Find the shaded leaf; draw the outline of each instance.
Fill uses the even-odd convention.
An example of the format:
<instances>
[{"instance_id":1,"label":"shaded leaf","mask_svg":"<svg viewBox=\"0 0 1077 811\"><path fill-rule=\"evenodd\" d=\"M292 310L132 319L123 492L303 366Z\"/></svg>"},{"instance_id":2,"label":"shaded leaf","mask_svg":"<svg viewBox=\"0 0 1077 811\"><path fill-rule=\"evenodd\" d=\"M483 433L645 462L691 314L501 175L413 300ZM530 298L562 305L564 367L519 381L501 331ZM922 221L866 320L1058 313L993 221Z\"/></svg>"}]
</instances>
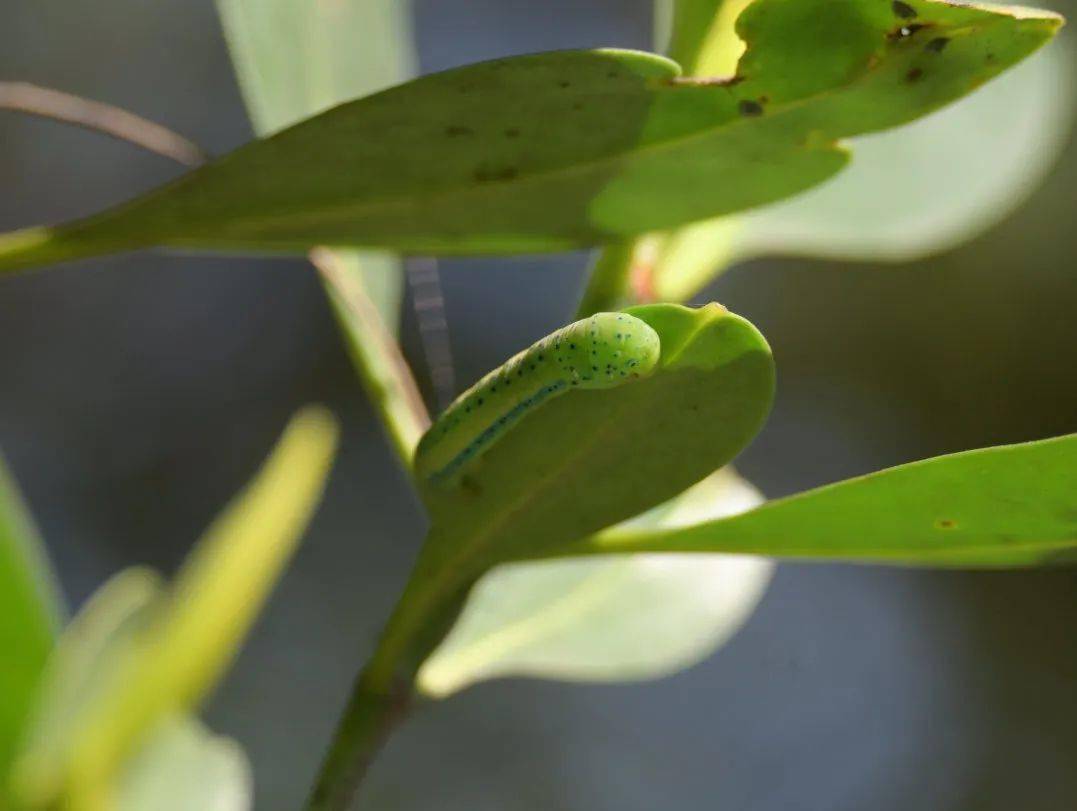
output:
<instances>
[{"instance_id":1,"label":"shaded leaf","mask_svg":"<svg viewBox=\"0 0 1077 811\"><path fill-rule=\"evenodd\" d=\"M736 631L761 597L774 564L760 558L722 556L634 555L605 560L573 560L512 564L499 567L484 576L470 596L464 612L448 638L423 665L418 678L420 690L440 698L481 680L512 675L591 681L619 681L659 677L689 666L704 657ZM669 527L748 510L763 500L756 490L730 471L721 470L672 501L632 522L636 526Z\"/></svg>"},{"instance_id":2,"label":"shaded leaf","mask_svg":"<svg viewBox=\"0 0 1077 811\"><path fill-rule=\"evenodd\" d=\"M2 777L6 775L46 661L53 644L63 610L44 547L14 482L0 458L0 649L4 652L0 662L0 806L5 793Z\"/></svg>"},{"instance_id":3,"label":"shaded leaf","mask_svg":"<svg viewBox=\"0 0 1077 811\"><path fill-rule=\"evenodd\" d=\"M557 551L562 554L616 554L632 552L728 552L788 557L935 566L1012 567L1077 560L1077 434L1041 441L969 451L900 466L772 502L745 514L674 530L612 529Z\"/></svg>"},{"instance_id":4,"label":"shaded leaf","mask_svg":"<svg viewBox=\"0 0 1077 811\"><path fill-rule=\"evenodd\" d=\"M563 52L510 58L437 74L341 107L235 152L156 193L100 217L58 229L31 229L1 238L0 269L156 244L190 248L299 250L317 244L378 246L413 251L457 253L551 250L600 243L760 205L811 187L843 168L848 156L835 139L881 130L915 119L972 90L1049 40L1062 22L1055 14L1016 9L999 12L929 0L916 0L917 22L899 18L883 0L758 0L738 20L738 34L749 43L734 82L676 81L677 66L656 56L622 51ZM944 38L946 48L929 46Z\"/></svg>"}]
</instances>

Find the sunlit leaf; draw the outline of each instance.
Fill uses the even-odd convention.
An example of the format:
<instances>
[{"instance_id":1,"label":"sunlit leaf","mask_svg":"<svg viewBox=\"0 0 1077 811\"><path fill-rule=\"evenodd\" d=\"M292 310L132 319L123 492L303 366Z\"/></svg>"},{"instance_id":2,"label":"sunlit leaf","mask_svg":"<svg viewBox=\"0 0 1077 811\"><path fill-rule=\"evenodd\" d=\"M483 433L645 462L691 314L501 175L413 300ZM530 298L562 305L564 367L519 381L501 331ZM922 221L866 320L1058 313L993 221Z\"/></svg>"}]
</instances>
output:
<instances>
[{"instance_id":1,"label":"sunlit leaf","mask_svg":"<svg viewBox=\"0 0 1077 811\"><path fill-rule=\"evenodd\" d=\"M900 466L770 503L741 515L674 530L615 528L557 551L569 555L664 551L745 553L787 557L936 566L1009 567L1077 560L1077 434L1047 440L970 451Z\"/></svg>"},{"instance_id":2,"label":"sunlit leaf","mask_svg":"<svg viewBox=\"0 0 1077 811\"><path fill-rule=\"evenodd\" d=\"M621 681L663 676L698 662L737 630L760 598L769 579L773 564L763 559L744 556L629 555L612 559L555 561L506 565L493 570L480 581L453 631L418 673L420 690L439 698L481 680L512 675L588 681ZM753 487L729 471L723 469L672 501L632 522L634 526L670 527L745 511L763 500Z\"/></svg>"},{"instance_id":3,"label":"sunlit leaf","mask_svg":"<svg viewBox=\"0 0 1077 811\"><path fill-rule=\"evenodd\" d=\"M799 196L745 215L706 221L652 238L644 251L650 293L661 300L685 301L734 262L760 256L788 254L858 261L908 261L953 248L987 230L1015 209L1042 180L1064 148L1073 119L1073 57L1067 42L1059 42L952 106L901 129L854 139L851 166L832 181ZM670 54L704 76L728 73L723 56L738 55L742 44L732 36L731 13L744 5L743 0L676 0L678 32L670 41Z\"/></svg>"},{"instance_id":4,"label":"sunlit leaf","mask_svg":"<svg viewBox=\"0 0 1077 811\"><path fill-rule=\"evenodd\" d=\"M58 229L32 229L0 238L0 269L151 245L188 248L305 250L313 245L363 245L424 252L458 253L552 250L611 241L772 202L811 187L839 171L849 158L836 139L882 130L916 119L967 93L1046 43L1062 23L1056 15L1020 9L997 11L930 0L914 0L915 21L898 14L883 0L758 0L738 18L738 34L749 43L733 82L677 80L677 65L652 55L620 51L578 51L515 57L433 75L339 108L246 147L158 192L106 214Z\"/></svg>"},{"instance_id":5,"label":"sunlit leaf","mask_svg":"<svg viewBox=\"0 0 1077 811\"><path fill-rule=\"evenodd\" d=\"M3 782L27 717L29 708L58 629L62 607L42 542L22 501L16 485L0 458L0 648L3 652L0 662L0 807L5 793Z\"/></svg>"}]
</instances>

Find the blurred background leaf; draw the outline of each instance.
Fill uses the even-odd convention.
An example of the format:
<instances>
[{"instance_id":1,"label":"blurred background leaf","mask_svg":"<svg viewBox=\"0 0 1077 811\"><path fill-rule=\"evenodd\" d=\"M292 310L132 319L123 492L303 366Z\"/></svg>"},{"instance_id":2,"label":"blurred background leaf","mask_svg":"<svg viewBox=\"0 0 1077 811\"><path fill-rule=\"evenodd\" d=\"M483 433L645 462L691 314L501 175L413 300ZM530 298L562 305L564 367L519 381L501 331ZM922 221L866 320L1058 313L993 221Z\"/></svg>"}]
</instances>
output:
<instances>
[{"instance_id":1,"label":"blurred background leaf","mask_svg":"<svg viewBox=\"0 0 1077 811\"><path fill-rule=\"evenodd\" d=\"M165 719L147 736L147 740L126 765L120 777L116 811L243 811L252 807L252 777L249 763L241 747L230 739L213 734L194 717Z\"/></svg>"},{"instance_id":2,"label":"blurred background leaf","mask_svg":"<svg viewBox=\"0 0 1077 811\"><path fill-rule=\"evenodd\" d=\"M42 541L13 479L0 457L0 653L0 795L0 806L5 795L7 771L21 734L46 661L54 642L63 613L62 601Z\"/></svg>"},{"instance_id":3,"label":"blurred background leaf","mask_svg":"<svg viewBox=\"0 0 1077 811\"><path fill-rule=\"evenodd\" d=\"M745 556L632 555L614 559L553 561L498 566L479 581L453 631L422 667L417 680L421 690L439 699L481 680L507 676L530 676L578 681L625 681L661 677L693 664L711 653L738 629L761 597L774 565L767 560ZM671 527L745 511L764 501L756 489L728 469L721 470L668 503L629 523L633 526Z\"/></svg>"},{"instance_id":4,"label":"blurred background leaf","mask_svg":"<svg viewBox=\"0 0 1077 811\"><path fill-rule=\"evenodd\" d=\"M161 723L196 710L223 674L288 561L320 497L336 445L337 424L325 410L310 407L294 418L274 451L252 483L209 528L168 590L162 589L155 575L143 569L130 570L110 580L73 621L55 652L35 722L15 769L14 786L18 801L31 808L46 807L61 801L76 811L97 809L117 798L130 757L149 740L162 747L192 745L193 737L174 741L157 737ZM145 769L164 760L152 753L133 774L134 791L150 791L156 780ZM215 751L204 755L234 777L236 764ZM233 789L223 786L226 796L235 796ZM214 740L203 740L213 750Z\"/></svg>"},{"instance_id":5,"label":"blurred background leaf","mask_svg":"<svg viewBox=\"0 0 1077 811\"><path fill-rule=\"evenodd\" d=\"M410 0L216 0L235 69L254 128L263 137L342 102L365 96L408 79L417 69L412 44ZM343 272L357 275L391 333L397 332L404 284L401 259L385 252L336 250L335 257Z\"/></svg>"}]
</instances>

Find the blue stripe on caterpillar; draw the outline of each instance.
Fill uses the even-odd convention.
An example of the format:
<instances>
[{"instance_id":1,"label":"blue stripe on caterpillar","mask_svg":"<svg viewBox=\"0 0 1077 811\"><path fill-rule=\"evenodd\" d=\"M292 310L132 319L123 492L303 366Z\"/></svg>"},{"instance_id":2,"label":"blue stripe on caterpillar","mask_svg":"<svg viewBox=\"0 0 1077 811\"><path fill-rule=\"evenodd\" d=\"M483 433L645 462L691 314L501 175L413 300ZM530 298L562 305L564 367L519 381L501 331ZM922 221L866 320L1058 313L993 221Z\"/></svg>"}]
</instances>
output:
<instances>
[{"instance_id":1,"label":"blue stripe on caterpillar","mask_svg":"<svg viewBox=\"0 0 1077 811\"><path fill-rule=\"evenodd\" d=\"M483 453L532 409L549 399L576 388L593 389L611 388L650 374L657 365L660 353L660 341L656 332L642 320L624 313L599 313L554 332L485 376L453 402L424 436L417 450L415 465L419 477L443 485L452 485L479 459Z\"/></svg>"}]
</instances>

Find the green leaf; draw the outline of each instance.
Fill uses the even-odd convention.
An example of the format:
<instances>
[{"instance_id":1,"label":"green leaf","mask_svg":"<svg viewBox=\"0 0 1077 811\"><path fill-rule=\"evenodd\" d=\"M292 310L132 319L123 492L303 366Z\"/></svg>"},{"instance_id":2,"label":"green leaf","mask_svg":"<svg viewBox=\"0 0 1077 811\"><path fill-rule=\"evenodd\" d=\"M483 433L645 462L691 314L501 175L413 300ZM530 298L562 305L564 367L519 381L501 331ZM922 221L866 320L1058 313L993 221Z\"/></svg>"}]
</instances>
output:
<instances>
[{"instance_id":1,"label":"green leaf","mask_svg":"<svg viewBox=\"0 0 1077 811\"><path fill-rule=\"evenodd\" d=\"M339 2L311 2L307 0L216 0L237 75L255 130L263 137L342 102L370 94L402 81L415 72L415 58L411 45L409 3L398 0L343 0ZM382 252L336 251L335 262L340 271L359 278L390 332L397 332L403 289L403 268L398 258Z\"/></svg>"},{"instance_id":2,"label":"green leaf","mask_svg":"<svg viewBox=\"0 0 1077 811\"><path fill-rule=\"evenodd\" d=\"M1073 119L1074 61L1069 50L1055 46L1045 50L960 102L902 130L856 139L851 167L833 182L799 197L745 216L732 248L740 259L780 253L863 261L908 261L949 249L975 237L1009 215L1041 183L1066 146Z\"/></svg>"},{"instance_id":3,"label":"green leaf","mask_svg":"<svg viewBox=\"0 0 1077 811\"><path fill-rule=\"evenodd\" d=\"M335 447L337 432L335 420L323 409L307 408L293 419L268 461L248 488L211 526L183 566L170 590L162 593L143 571L118 579L73 622L57 654L53 685L32 738L17 766L16 787L27 806L46 806L63 800L72 808L97 809L102 799L114 796L124 765L165 718L181 716L196 708L219 680L287 562L319 500Z\"/></svg>"},{"instance_id":4,"label":"green leaf","mask_svg":"<svg viewBox=\"0 0 1077 811\"><path fill-rule=\"evenodd\" d=\"M160 579L152 571L133 567L113 577L93 595L63 634L50 661L33 720L15 776L16 798L22 808L45 807L62 788L62 764L72 756L79 733L93 707L110 692L135 652L137 636L147 628L163 594ZM229 811L249 808L250 785L249 768L242 752L234 742L214 736L192 717L174 716L161 721L123 767L115 788L115 807L122 809L209 809ZM68 796L68 807L76 810L94 808L99 796Z\"/></svg>"},{"instance_id":5,"label":"green leaf","mask_svg":"<svg viewBox=\"0 0 1077 811\"><path fill-rule=\"evenodd\" d=\"M337 0L333 2L308 2L304 0L217 0L217 5L243 95L256 130L262 134L270 134L340 103L389 87L415 71L415 58L410 46L409 3L404 0Z\"/></svg>"},{"instance_id":6,"label":"green leaf","mask_svg":"<svg viewBox=\"0 0 1077 811\"><path fill-rule=\"evenodd\" d=\"M149 735L148 739L124 769L117 791L116 811L244 811L252 807L253 786L250 765L241 747L233 740L213 734L193 717L167 719Z\"/></svg>"},{"instance_id":7,"label":"green leaf","mask_svg":"<svg viewBox=\"0 0 1077 811\"><path fill-rule=\"evenodd\" d=\"M734 82L677 80L677 66L656 56L620 51L566 52L515 57L430 76L334 110L239 150L155 193L99 217L57 229L31 229L1 238L0 269L156 244L184 248L300 250L315 245L363 245L424 252L458 253L553 250L611 241L775 201L815 185L840 170L849 158L836 139L898 126L957 99L1043 45L1062 23L1054 14L1017 9L998 11L928 0L915 0L916 21L898 17L884 0L758 0L738 19L738 32L749 44Z\"/></svg>"},{"instance_id":8,"label":"green leaf","mask_svg":"<svg viewBox=\"0 0 1077 811\"><path fill-rule=\"evenodd\" d=\"M4 651L0 663L0 807L5 793L4 780L21 734L46 661L55 639L63 609L42 542L23 503L15 483L0 458L0 651Z\"/></svg>"},{"instance_id":9,"label":"green leaf","mask_svg":"<svg viewBox=\"0 0 1077 811\"><path fill-rule=\"evenodd\" d=\"M29 728L13 773L12 788L20 806L35 808L48 805L62 790L65 766L71 759L78 734L92 708L111 690L132 653L136 634L146 626L151 608L162 594L161 579L149 569L130 568L114 576L95 592L65 629L48 662Z\"/></svg>"},{"instance_id":10,"label":"green leaf","mask_svg":"<svg viewBox=\"0 0 1077 811\"><path fill-rule=\"evenodd\" d=\"M742 515L675 530L611 529L557 550L557 554L618 554L636 552L727 552L787 557L934 566L1010 567L1074 561L1077 556L1077 438L1077 434L1047 440L970 451L900 466L770 503Z\"/></svg>"},{"instance_id":11,"label":"green leaf","mask_svg":"<svg viewBox=\"0 0 1077 811\"><path fill-rule=\"evenodd\" d=\"M418 683L423 693L440 698L481 680L512 675L587 681L619 681L661 677L696 663L729 638L750 614L768 583L773 564L763 558L723 556L635 555L612 559L552 561L503 565L486 574L471 594L464 612L446 640L419 670ZM634 526L670 527L744 511L762 502L760 493L730 471L721 470L672 501L633 521Z\"/></svg>"},{"instance_id":12,"label":"green leaf","mask_svg":"<svg viewBox=\"0 0 1077 811\"><path fill-rule=\"evenodd\" d=\"M477 575L494 564L588 534L632 516L672 498L734 458L758 432L770 409L774 384L773 359L765 340L750 323L713 303L697 310L675 305L651 305L627 310L656 330L661 344L657 367L649 376L608 389L574 389L540 403L491 445L455 487L424 480L420 486L433 523L432 534L468 564L457 564Z\"/></svg>"},{"instance_id":13,"label":"green leaf","mask_svg":"<svg viewBox=\"0 0 1077 811\"><path fill-rule=\"evenodd\" d=\"M852 165L832 181L797 197L742 216L709 220L649 239L640 256L650 270L649 283L654 296L661 300L685 301L735 262L766 255L789 254L857 261L909 261L952 248L982 233L1015 209L1042 180L1065 146L1073 118L1072 54L1057 44L950 107L899 130L854 139ZM738 56L743 45L733 34L730 11L744 5L744 0L677 0L669 54L701 75L721 75L728 56Z\"/></svg>"}]
</instances>

